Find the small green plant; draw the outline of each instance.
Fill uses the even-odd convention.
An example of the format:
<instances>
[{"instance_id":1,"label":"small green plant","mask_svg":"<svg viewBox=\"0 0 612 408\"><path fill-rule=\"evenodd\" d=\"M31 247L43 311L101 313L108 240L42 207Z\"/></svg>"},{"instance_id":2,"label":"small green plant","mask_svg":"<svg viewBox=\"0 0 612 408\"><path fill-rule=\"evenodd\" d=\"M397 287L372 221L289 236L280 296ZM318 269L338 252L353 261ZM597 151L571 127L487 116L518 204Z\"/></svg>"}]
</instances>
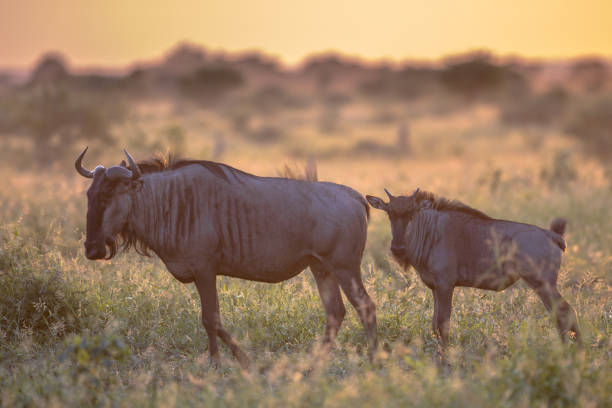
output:
<instances>
[{"instance_id":1,"label":"small green plant","mask_svg":"<svg viewBox=\"0 0 612 408\"><path fill-rule=\"evenodd\" d=\"M123 340L117 335L100 334L93 336L81 336L77 335L67 341L67 347L58 357L59 362L67 362L71 365L69 369L73 384L85 387L88 391L89 402L93 404L99 403L104 396L103 392L118 384L119 380L112 368L131 360L131 352Z\"/></svg>"},{"instance_id":2,"label":"small green plant","mask_svg":"<svg viewBox=\"0 0 612 408\"><path fill-rule=\"evenodd\" d=\"M114 364L127 361L131 356L130 350L122 339L122 338L114 334L108 335L100 334L93 336L82 336L76 335L67 341L67 348L59 357L59 362L70 361L74 369L74 375L79 375L85 373L94 374L100 367L109 368Z\"/></svg>"}]
</instances>

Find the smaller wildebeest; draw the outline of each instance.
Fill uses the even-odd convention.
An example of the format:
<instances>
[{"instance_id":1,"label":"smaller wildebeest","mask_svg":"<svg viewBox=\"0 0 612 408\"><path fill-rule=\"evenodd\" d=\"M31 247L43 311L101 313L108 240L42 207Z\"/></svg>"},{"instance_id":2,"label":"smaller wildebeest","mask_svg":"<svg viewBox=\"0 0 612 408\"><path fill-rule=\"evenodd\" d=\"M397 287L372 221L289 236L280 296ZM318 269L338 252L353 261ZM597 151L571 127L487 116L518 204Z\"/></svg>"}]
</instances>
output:
<instances>
[{"instance_id":1,"label":"smaller wildebeest","mask_svg":"<svg viewBox=\"0 0 612 408\"><path fill-rule=\"evenodd\" d=\"M228 345L233 355L244 368L248 366L247 356L221 324L215 277L222 275L263 282L276 283L292 278L309 266L313 274L326 312L327 325L323 341L326 346L333 342L345 315L345 309L340 292L340 287L357 311L368 337L370 357L376 349L376 319L375 306L363 286L360 266L365 245L369 207L363 196L348 187L334 183L254 176L226 165L209 161L182 160L167 163L161 160L136 163L125 150L129 166L96 167L94 171L84 169L81 163L87 148L76 159L75 166L78 173L93 180L87 193L88 201L85 252L88 259L111 259L117 251L117 236L121 237L124 250L134 245L138 252L145 254L150 250L157 254L175 278L184 283L194 282L201 298L202 322L208 336L211 360L216 364L218 360L217 336Z\"/></svg>"},{"instance_id":2,"label":"smaller wildebeest","mask_svg":"<svg viewBox=\"0 0 612 408\"><path fill-rule=\"evenodd\" d=\"M554 313L558 330L563 340L568 333L578 339L579 335L574 311L555 288L562 254L566 246L563 236L566 220L554 219L549 230L532 225L492 218L458 201L452 201L418 189L412 195L395 197L385 189L389 199L388 203L377 197L365 196L371 205L386 212L391 223L392 235L391 251L397 261L405 267L413 266L426 286L432 290L434 299L433 332L445 347L448 343L449 328L453 291L458 286L500 291L505 289L521 278L537 293L548 311Z\"/></svg>"}]
</instances>

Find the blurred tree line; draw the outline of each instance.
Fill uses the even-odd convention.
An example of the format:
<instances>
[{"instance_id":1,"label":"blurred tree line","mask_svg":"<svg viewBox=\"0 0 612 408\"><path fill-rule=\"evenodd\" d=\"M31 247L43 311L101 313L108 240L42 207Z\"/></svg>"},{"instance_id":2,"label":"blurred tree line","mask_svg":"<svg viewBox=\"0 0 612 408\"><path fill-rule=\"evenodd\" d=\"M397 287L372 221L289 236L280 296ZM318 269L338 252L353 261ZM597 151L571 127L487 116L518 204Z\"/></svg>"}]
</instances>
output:
<instances>
[{"instance_id":1,"label":"blurred tree line","mask_svg":"<svg viewBox=\"0 0 612 408\"><path fill-rule=\"evenodd\" d=\"M178 107L190 106L194 109L211 109L219 112L229 123L234 132L249 138L255 143L281 143L288 121L283 122L283 114L294 114L315 107L319 112L313 123L322 134L341 133L344 110L352 103L369 104L376 113L375 121L386 122L402 121L388 106L413 104L429 100L430 113L444 114L480 103L496 105L499 110L499 120L504 126L553 128L582 140L586 151L603 160L608 160L612 154L611 114L612 88L609 65L593 57L573 62L562 79L545 86L537 86L547 67L546 63L528 63L524 61L499 61L486 52L469 53L448 59L437 65L417 63L394 66L383 63L374 64L332 54L312 57L295 69L283 70L275 60L259 54L233 55L207 53L200 47L184 44L177 47L158 63L137 66L126 74L104 75L78 75L70 72L64 59L57 55L49 55L42 59L25 83L13 84L8 77L0 75L0 138L17 137L31 143L37 163L47 163L62 156L66 150L78 141L106 144L115 142L113 129L129 118L129 108L134 103L159 99L170 100Z\"/></svg>"},{"instance_id":2,"label":"blurred tree line","mask_svg":"<svg viewBox=\"0 0 612 408\"><path fill-rule=\"evenodd\" d=\"M112 124L124 118L124 110L121 104L110 95L111 90L104 84L95 83L95 78L86 80L95 84L93 89L89 89L81 83L72 81L61 58L53 56L44 59L34 71L29 81L25 84L10 88L0 93L0 134L26 139L30 142L35 165L43 166L68 156L66 150L72 155L72 145L79 140L106 143L112 142L111 129Z\"/></svg>"}]
</instances>

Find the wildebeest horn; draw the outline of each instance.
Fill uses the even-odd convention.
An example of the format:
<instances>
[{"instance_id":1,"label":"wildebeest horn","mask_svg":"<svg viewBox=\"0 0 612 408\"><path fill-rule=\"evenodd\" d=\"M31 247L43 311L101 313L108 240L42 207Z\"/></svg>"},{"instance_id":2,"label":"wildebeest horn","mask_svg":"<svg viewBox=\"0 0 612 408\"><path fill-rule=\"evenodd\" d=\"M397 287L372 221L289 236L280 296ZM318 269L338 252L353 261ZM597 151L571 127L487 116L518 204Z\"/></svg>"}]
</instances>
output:
<instances>
[{"instance_id":1,"label":"wildebeest horn","mask_svg":"<svg viewBox=\"0 0 612 408\"><path fill-rule=\"evenodd\" d=\"M142 174L138 166L126 149L124 149L124 152L128 160L129 165L132 169L132 179L136 179L140 178L141 174Z\"/></svg>"},{"instance_id":2,"label":"wildebeest horn","mask_svg":"<svg viewBox=\"0 0 612 408\"><path fill-rule=\"evenodd\" d=\"M420 188L418 188L413 192L414 193L410 196L413 197L420 191Z\"/></svg>"},{"instance_id":3,"label":"wildebeest horn","mask_svg":"<svg viewBox=\"0 0 612 408\"><path fill-rule=\"evenodd\" d=\"M390 200L391 199L395 198L385 187L384 189L384 190L388 196Z\"/></svg>"},{"instance_id":4,"label":"wildebeest horn","mask_svg":"<svg viewBox=\"0 0 612 408\"><path fill-rule=\"evenodd\" d=\"M105 174L107 178L113 179L124 178L131 179L133 176L133 172L126 168L127 167L118 166L114 166L107 169L106 168Z\"/></svg>"},{"instance_id":5,"label":"wildebeest horn","mask_svg":"<svg viewBox=\"0 0 612 408\"><path fill-rule=\"evenodd\" d=\"M75 162L75 167L77 172L84 177L89 178L93 178L95 173L82 167L82 160L85 154L88 149L88 147L86 147L80 154L77 158Z\"/></svg>"}]
</instances>

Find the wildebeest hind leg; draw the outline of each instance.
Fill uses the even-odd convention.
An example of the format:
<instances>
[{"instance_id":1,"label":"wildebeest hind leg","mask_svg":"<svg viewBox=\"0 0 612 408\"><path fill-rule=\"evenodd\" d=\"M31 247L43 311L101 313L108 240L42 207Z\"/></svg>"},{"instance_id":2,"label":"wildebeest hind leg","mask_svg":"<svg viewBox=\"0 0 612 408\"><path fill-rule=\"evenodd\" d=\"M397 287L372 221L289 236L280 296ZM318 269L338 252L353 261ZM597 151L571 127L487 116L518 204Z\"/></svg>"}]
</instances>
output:
<instances>
[{"instance_id":1,"label":"wildebeest hind leg","mask_svg":"<svg viewBox=\"0 0 612 408\"><path fill-rule=\"evenodd\" d=\"M369 355L371 361L377 348L376 315L376 308L374 303L366 291L361 278L359 266L351 270L335 270L334 275L351 303L358 313L367 335L369 344Z\"/></svg>"},{"instance_id":2,"label":"wildebeest hind leg","mask_svg":"<svg viewBox=\"0 0 612 408\"><path fill-rule=\"evenodd\" d=\"M546 308L554 317L556 321L556 325L562 340L565 341L565 336L569 334L575 340L580 343L581 339L578 329L576 316L574 311L570 305L563 298L555 286L552 286L548 284L542 284L538 286L531 285L542 301Z\"/></svg>"},{"instance_id":3,"label":"wildebeest hind leg","mask_svg":"<svg viewBox=\"0 0 612 408\"><path fill-rule=\"evenodd\" d=\"M310 266L317 285L317 286L326 314L326 329L323 341L324 348L332 346L346 313L345 307L343 303L338 283L333 275L321 267L315 266Z\"/></svg>"}]
</instances>

